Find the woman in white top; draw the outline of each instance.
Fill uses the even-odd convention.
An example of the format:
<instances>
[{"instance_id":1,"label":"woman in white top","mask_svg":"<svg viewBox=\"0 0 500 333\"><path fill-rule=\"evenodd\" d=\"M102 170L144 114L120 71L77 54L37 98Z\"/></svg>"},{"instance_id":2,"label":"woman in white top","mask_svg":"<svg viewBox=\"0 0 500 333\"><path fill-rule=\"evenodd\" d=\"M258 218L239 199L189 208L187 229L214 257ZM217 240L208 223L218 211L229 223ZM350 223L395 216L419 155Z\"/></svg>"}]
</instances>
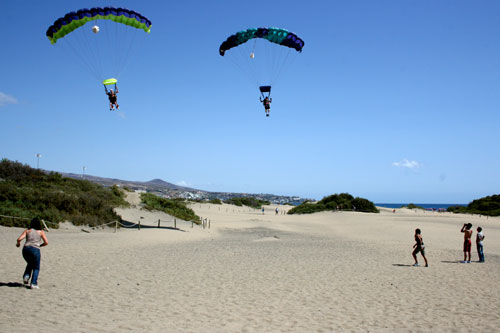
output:
<instances>
[{"instance_id":1,"label":"woman in white top","mask_svg":"<svg viewBox=\"0 0 500 333\"><path fill-rule=\"evenodd\" d=\"M17 240L16 246L20 247L21 240L26 239L22 252L24 258L27 264L23 277L24 284L27 285L31 277L30 289L39 289L37 280L39 275L41 255L40 248L41 247L48 245L47 237L42 229L40 219L36 218L33 218L30 223L30 227L21 234Z\"/></svg>"}]
</instances>

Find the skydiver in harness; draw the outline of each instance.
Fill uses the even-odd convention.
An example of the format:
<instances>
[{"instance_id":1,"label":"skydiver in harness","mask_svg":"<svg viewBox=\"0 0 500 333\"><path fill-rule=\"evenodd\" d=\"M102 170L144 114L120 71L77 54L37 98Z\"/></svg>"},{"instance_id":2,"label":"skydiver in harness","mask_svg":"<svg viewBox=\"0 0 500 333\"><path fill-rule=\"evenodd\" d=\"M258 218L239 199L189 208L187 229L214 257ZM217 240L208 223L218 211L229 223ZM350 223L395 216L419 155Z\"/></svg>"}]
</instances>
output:
<instances>
[{"instance_id":1,"label":"skydiver in harness","mask_svg":"<svg viewBox=\"0 0 500 333\"><path fill-rule=\"evenodd\" d=\"M259 97L261 103L263 103L265 109L266 115L266 117L269 117L270 111L270 105L272 102L272 98L270 98L271 86L261 86L259 88L261 92L262 97ZM264 93L269 93L266 95L264 95ZM264 97L264 99L261 98Z\"/></svg>"},{"instance_id":2,"label":"skydiver in harness","mask_svg":"<svg viewBox=\"0 0 500 333\"><path fill-rule=\"evenodd\" d=\"M268 116L269 118L270 110L270 103L272 102L272 98L269 98L267 95L263 100L262 97L258 97L260 98L260 102L263 103L265 110L267 118Z\"/></svg>"},{"instance_id":3,"label":"skydiver in harness","mask_svg":"<svg viewBox=\"0 0 500 333\"><path fill-rule=\"evenodd\" d=\"M116 109L119 110L119 106L117 103L117 96L116 96L119 92L117 87L115 83L115 91L112 89L111 88L108 92L106 85L104 85L105 89L105 92L109 99L110 105L110 111L114 111L113 110L116 105Z\"/></svg>"}]
</instances>

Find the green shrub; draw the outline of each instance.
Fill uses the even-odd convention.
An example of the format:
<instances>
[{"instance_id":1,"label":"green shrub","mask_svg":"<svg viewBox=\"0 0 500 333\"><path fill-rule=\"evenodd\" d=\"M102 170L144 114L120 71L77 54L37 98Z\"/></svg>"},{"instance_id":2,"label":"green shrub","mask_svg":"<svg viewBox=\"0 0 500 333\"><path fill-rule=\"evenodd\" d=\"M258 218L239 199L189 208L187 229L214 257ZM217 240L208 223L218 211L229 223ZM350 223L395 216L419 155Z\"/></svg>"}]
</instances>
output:
<instances>
[{"instance_id":1,"label":"green shrub","mask_svg":"<svg viewBox=\"0 0 500 333\"><path fill-rule=\"evenodd\" d=\"M238 206L246 206L251 207L256 209L260 209L263 205L269 205L270 203L269 201L257 199L252 197L234 197L236 198L232 198L225 201L226 203Z\"/></svg>"},{"instance_id":2,"label":"green shrub","mask_svg":"<svg viewBox=\"0 0 500 333\"><path fill-rule=\"evenodd\" d=\"M330 211L338 209L342 210L354 210L362 212L367 212L380 213L372 202L366 199L357 197L355 198L351 195L347 193L342 193L340 194L336 194L325 197L317 203L310 203L306 201L288 211L288 214L307 214L324 211Z\"/></svg>"},{"instance_id":3,"label":"green shrub","mask_svg":"<svg viewBox=\"0 0 500 333\"><path fill-rule=\"evenodd\" d=\"M185 202L177 200L171 199L162 198L152 194L148 193L141 193L141 201L145 204L144 208L150 210L155 210L162 211L170 215L186 221L192 221L196 223L200 223L200 217L195 214L193 210L187 207Z\"/></svg>"},{"instance_id":4,"label":"green shrub","mask_svg":"<svg viewBox=\"0 0 500 333\"><path fill-rule=\"evenodd\" d=\"M223 202L219 199L215 198L214 199L210 199L208 202L208 203L213 204L221 205L222 203Z\"/></svg>"},{"instance_id":5,"label":"green shrub","mask_svg":"<svg viewBox=\"0 0 500 333\"><path fill-rule=\"evenodd\" d=\"M23 164L3 159L0 163L0 209L0 215L30 218L37 217L55 223L70 221L77 225L86 224L93 226L106 223L120 218L114 213L113 208L119 206L127 206L128 204L123 198L123 193L118 189L106 188L86 180L79 180L63 177L58 173L52 172L46 173ZM6 218L0 218L0 225L24 227L29 220ZM50 226L56 228L55 224Z\"/></svg>"},{"instance_id":6,"label":"green shrub","mask_svg":"<svg viewBox=\"0 0 500 333\"><path fill-rule=\"evenodd\" d=\"M500 195L493 195L474 200L465 207L463 206L451 206L447 208L447 211L457 213L463 213L478 214L492 216L500 216Z\"/></svg>"}]
</instances>

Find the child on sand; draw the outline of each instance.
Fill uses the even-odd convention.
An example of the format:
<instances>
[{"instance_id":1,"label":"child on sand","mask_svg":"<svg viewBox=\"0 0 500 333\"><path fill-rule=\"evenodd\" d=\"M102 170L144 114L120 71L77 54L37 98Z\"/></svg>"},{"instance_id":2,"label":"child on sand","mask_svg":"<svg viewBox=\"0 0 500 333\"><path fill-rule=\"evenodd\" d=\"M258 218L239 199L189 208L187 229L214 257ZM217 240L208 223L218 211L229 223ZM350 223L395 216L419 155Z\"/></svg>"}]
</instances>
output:
<instances>
[{"instance_id":1,"label":"child on sand","mask_svg":"<svg viewBox=\"0 0 500 333\"><path fill-rule=\"evenodd\" d=\"M414 257L415 262L413 266L420 266L418 262L417 257L416 255L420 252L425 262L425 267L428 267L428 263L426 258L425 255L425 246L423 242L423 239L421 235L421 230L417 228L415 231L415 238L416 244L413 246L414 250L412 253L413 259Z\"/></svg>"},{"instance_id":2,"label":"child on sand","mask_svg":"<svg viewBox=\"0 0 500 333\"><path fill-rule=\"evenodd\" d=\"M476 242L477 250L479 258L479 262L483 262L485 261L484 257L483 246L483 241L485 237L482 231L482 227L478 227L477 229Z\"/></svg>"},{"instance_id":3,"label":"child on sand","mask_svg":"<svg viewBox=\"0 0 500 333\"><path fill-rule=\"evenodd\" d=\"M468 224L464 224L461 230L462 233L464 233L464 246L463 244L464 259L461 263L470 263L471 261L471 240L473 232L471 229L473 224L469 223ZM468 259L467 261L467 257L468 255Z\"/></svg>"},{"instance_id":4,"label":"child on sand","mask_svg":"<svg viewBox=\"0 0 500 333\"><path fill-rule=\"evenodd\" d=\"M25 271L23 275L23 281L25 285L28 285L31 276L30 289L39 289L38 284L38 278L40 267L40 262L41 258L40 247L48 245L47 237L42 229L40 219L36 218L33 218L28 229L27 229L18 237L16 246L20 247L21 240L26 239L22 252L23 257L27 263Z\"/></svg>"}]
</instances>

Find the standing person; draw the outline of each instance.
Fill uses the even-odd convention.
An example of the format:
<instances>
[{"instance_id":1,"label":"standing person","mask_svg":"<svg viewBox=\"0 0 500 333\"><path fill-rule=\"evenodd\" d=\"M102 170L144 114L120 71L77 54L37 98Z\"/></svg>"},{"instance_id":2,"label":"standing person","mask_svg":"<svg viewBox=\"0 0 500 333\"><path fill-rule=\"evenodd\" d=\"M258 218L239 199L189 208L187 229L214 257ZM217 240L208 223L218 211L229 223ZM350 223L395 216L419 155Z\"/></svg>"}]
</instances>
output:
<instances>
[{"instance_id":1,"label":"standing person","mask_svg":"<svg viewBox=\"0 0 500 333\"><path fill-rule=\"evenodd\" d=\"M264 215L265 208L263 206L262 209L262 215Z\"/></svg>"},{"instance_id":2,"label":"standing person","mask_svg":"<svg viewBox=\"0 0 500 333\"><path fill-rule=\"evenodd\" d=\"M414 249L412 253L413 259L414 257L415 262L413 266L420 266L418 263L417 257L416 255L420 252L425 262L425 267L428 267L428 262L425 256L425 246L423 242L423 239L421 235L421 230L417 228L415 231L415 239L416 243L413 247Z\"/></svg>"},{"instance_id":3,"label":"standing person","mask_svg":"<svg viewBox=\"0 0 500 333\"><path fill-rule=\"evenodd\" d=\"M462 263L470 263L471 261L471 240L473 232L471 223L467 223L469 224L464 224L461 230L462 233L464 233L464 246L463 244L464 259ZM468 256L468 261L467 258L467 254Z\"/></svg>"},{"instance_id":4,"label":"standing person","mask_svg":"<svg viewBox=\"0 0 500 333\"><path fill-rule=\"evenodd\" d=\"M477 250L479 258L479 262L485 262L483 248L483 241L485 237L482 231L482 227L478 227L477 229L476 242Z\"/></svg>"},{"instance_id":5,"label":"standing person","mask_svg":"<svg viewBox=\"0 0 500 333\"><path fill-rule=\"evenodd\" d=\"M277 206L275 210L275 215L278 215L279 211L279 209Z\"/></svg>"},{"instance_id":6,"label":"standing person","mask_svg":"<svg viewBox=\"0 0 500 333\"><path fill-rule=\"evenodd\" d=\"M26 239L22 252L23 257L27 263L25 271L23 275L23 281L25 285L28 285L31 276L31 280L30 289L39 289L38 284L38 278L40 267L41 253L39 248L48 245L48 241L44 231L42 230L41 221L37 218L33 218L28 229L24 230L17 240L16 247L20 247L20 244L23 239Z\"/></svg>"}]
</instances>

